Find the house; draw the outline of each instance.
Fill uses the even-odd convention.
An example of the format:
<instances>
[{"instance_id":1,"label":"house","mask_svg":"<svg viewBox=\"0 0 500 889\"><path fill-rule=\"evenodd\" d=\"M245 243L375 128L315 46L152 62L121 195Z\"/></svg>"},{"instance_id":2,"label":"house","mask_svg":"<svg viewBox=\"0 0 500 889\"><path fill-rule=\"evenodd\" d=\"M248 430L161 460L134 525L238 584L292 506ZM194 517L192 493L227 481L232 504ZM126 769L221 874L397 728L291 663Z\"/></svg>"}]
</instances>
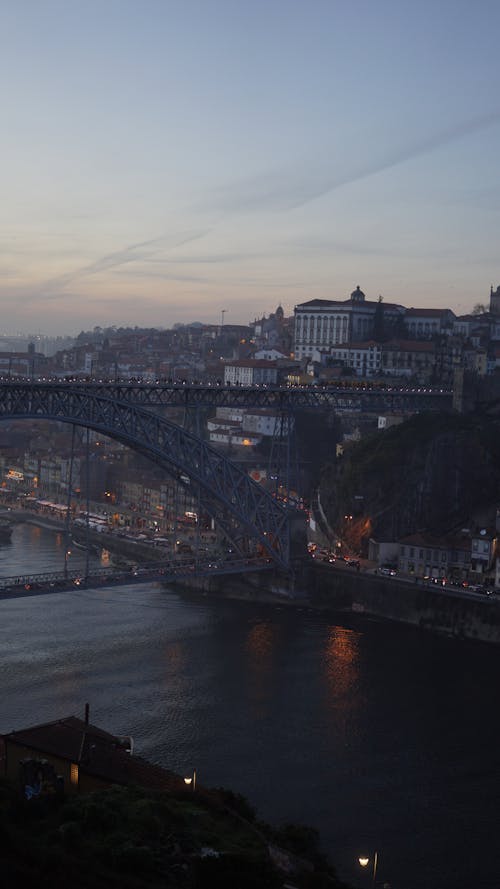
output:
<instances>
[{"instance_id":1,"label":"house","mask_svg":"<svg viewBox=\"0 0 500 889\"><path fill-rule=\"evenodd\" d=\"M385 373L396 376L416 377L424 383L432 377L435 365L435 346L433 342L414 340L392 340L383 344L382 357L382 368Z\"/></svg>"},{"instance_id":2,"label":"house","mask_svg":"<svg viewBox=\"0 0 500 889\"><path fill-rule=\"evenodd\" d=\"M399 547L398 565L401 572L407 574L418 577L430 577L434 579L448 579L460 582L468 579L471 562L471 538L467 529L465 532L438 537L425 533L418 533L410 535L398 541Z\"/></svg>"},{"instance_id":3,"label":"house","mask_svg":"<svg viewBox=\"0 0 500 889\"><path fill-rule=\"evenodd\" d=\"M27 796L38 794L43 783L62 789L67 793L90 792L99 790L115 785L135 785L151 789L166 790L182 790L184 782L182 777L129 753L125 741L75 716L65 718L0 735L0 767L5 777L22 785Z\"/></svg>"},{"instance_id":4,"label":"house","mask_svg":"<svg viewBox=\"0 0 500 889\"><path fill-rule=\"evenodd\" d=\"M493 528L484 527L471 533L471 571L476 579L484 578L489 572L494 570L494 561L496 554L498 532Z\"/></svg>"},{"instance_id":5,"label":"house","mask_svg":"<svg viewBox=\"0 0 500 889\"><path fill-rule=\"evenodd\" d=\"M278 369L275 361L248 359L239 361L228 361L224 367L224 383L231 385L251 386L254 385L275 385L278 380Z\"/></svg>"},{"instance_id":6,"label":"house","mask_svg":"<svg viewBox=\"0 0 500 889\"><path fill-rule=\"evenodd\" d=\"M441 334L451 333L453 329L453 324L456 318L452 310L448 309L424 308L408 308L405 313L404 320L410 338L421 339L430 339L434 336Z\"/></svg>"}]
</instances>

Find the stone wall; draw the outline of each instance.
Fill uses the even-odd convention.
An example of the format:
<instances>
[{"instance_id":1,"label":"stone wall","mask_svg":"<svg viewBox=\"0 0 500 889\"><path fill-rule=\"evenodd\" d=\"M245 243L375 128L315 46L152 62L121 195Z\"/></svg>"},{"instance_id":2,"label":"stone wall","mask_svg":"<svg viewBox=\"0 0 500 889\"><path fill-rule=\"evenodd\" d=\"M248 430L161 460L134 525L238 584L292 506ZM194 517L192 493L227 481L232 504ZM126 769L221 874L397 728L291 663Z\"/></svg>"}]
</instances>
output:
<instances>
[{"instance_id":1,"label":"stone wall","mask_svg":"<svg viewBox=\"0 0 500 889\"><path fill-rule=\"evenodd\" d=\"M433 588L392 578L354 572L316 564L313 573L313 580L309 593L312 603L324 608L346 611L373 616L392 621L408 624L454 637L500 644L500 598L471 598L437 587Z\"/></svg>"}]
</instances>

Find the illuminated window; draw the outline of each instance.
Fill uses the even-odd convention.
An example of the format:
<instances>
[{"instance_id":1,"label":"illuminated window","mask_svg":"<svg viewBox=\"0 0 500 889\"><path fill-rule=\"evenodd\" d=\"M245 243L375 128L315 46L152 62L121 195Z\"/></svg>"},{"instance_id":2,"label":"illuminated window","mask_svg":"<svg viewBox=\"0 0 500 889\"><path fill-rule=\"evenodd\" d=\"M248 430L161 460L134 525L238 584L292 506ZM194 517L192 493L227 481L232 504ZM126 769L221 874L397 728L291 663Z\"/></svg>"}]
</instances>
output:
<instances>
[{"instance_id":1,"label":"illuminated window","mask_svg":"<svg viewBox=\"0 0 500 889\"><path fill-rule=\"evenodd\" d=\"M70 778L71 784L78 785L79 777L79 769L78 764L76 764L72 763L70 769Z\"/></svg>"}]
</instances>

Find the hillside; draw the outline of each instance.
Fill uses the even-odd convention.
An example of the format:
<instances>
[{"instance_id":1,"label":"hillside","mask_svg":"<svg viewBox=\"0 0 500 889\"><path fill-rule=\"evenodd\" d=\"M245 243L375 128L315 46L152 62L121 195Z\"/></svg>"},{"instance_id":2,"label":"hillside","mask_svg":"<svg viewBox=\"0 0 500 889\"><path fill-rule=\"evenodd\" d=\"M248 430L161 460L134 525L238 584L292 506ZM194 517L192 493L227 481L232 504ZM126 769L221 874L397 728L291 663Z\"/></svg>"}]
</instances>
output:
<instances>
[{"instance_id":1,"label":"hillside","mask_svg":"<svg viewBox=\"0 0 500 889\"><path fill-rule=\"evenodd\" d=\"M500 419L479 415L424 414L415 416L403 424L367 437L348 448L342 458L326 466L321 479L321 501L331 527L341 529L344 536L353 536L358 544L372 536L382 539L394 539L424 529L436 534L444 533L487 514L493 518L500 498Z\"/></svg>"},{"instance_id":2,"label":"hillside","mask_svg":"<svg viewBox=\"0 0 500 889\"><path fill-rule=\"evenodd\" d=\"M55 794L26 801L18 788L0 780L0 841L2 852L2 886L8 889L31 887L38 889L113 889L213 889L280 889L289 877L299 889L349 889L336 878L333 869L319 851L318 837L314 830L296 825L274 828L256 821L252 809L242 796L223 790L178 795L162 792L155 793L128 787L116 787L100 792L59 799ZM290 861L291 869L288 874L274 865L277 859Z\"/></svg>"}]
</instances>

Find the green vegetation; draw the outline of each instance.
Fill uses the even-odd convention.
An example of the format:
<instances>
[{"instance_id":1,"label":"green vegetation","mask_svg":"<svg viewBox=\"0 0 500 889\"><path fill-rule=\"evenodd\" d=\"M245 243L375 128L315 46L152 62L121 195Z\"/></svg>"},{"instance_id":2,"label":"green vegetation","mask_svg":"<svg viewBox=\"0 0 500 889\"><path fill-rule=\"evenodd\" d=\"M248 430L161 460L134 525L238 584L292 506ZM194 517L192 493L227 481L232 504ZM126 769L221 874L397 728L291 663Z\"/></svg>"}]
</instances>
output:
<instances>
[{"instance_id":1,"label":"green vegetation","mask_svg":"<svg viewBox=\"0 0 500 889\"><path fill-rule=\"evenodd\" d=\"M115 787L105 791L62 799L52 795L26 801L18 789L3 781L0 785L0 842L2 850L2 885L7 889L23 886L41 889L84 889L144 889L181 889L279 889L288 878L275 867L269 852L270 843L292 852L291 860L304 859L293 872L293 884L302 889L341 889L342 885L320 851L318 837L314 831L295 824L277 830L257 822L249 803L240 795L224 790L176 795L149 792L134 788Z\"/></svg>"},{"instance_id":2,"label":"green vegetation","mask_svg":"<svg viewBox=\"0 0 500 889\"><path fill-rule=\"evenodd\" d=\"M500 422L497 418L480 415L443 414L418 414L400 425L367 437L347 449L344 458L325 467L321 485L322 502L332 527L341 527L344 514L353 515L351 533L357 537L358 549L372 535L395 539L424 529L434 533L444 533L474 519L475 515L490 510L493 514L500 495Z\"/></svg>"}]
</instances>

